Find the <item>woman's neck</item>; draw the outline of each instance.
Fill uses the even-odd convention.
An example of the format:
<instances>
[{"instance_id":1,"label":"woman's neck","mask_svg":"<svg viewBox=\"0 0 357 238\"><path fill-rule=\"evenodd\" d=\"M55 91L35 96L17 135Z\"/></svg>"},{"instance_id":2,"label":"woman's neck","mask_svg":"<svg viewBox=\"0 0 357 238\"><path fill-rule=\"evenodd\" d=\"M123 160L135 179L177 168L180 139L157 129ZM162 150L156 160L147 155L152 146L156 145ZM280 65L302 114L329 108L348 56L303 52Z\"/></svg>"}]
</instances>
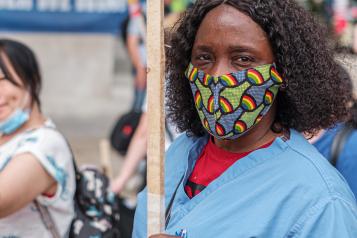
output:
<instances>
[{"instance_id":1,"label":"woman's neck","mask_svg":"<svg viewBox=\"0 0 357 238\"><path fill-rule=\"evenodd\" d=\"M35 104L32 108L29 116L29 120L26 122L19 128L14 132L8 135L6 135L0 136L0 145L4 144L9 141L17 135L24 132L25 131L43 126L44 122L45 124L46 119L42 113L40 112L39 107Z\"/></svg>"}]
</instances>

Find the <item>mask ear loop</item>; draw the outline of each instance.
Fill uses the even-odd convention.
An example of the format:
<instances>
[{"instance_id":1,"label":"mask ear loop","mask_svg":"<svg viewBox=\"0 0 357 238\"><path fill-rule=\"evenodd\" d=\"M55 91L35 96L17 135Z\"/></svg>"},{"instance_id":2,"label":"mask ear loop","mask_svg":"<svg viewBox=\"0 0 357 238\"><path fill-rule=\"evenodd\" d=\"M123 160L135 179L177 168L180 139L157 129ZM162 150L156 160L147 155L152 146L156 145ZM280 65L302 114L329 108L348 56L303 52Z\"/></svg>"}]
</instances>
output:
<instances>
[{"instance_id":1,"label":"mask ear loop","mask_svg":"<svg viewBox=\"0 0 357 238\"><path fill-rule=\"evenodd\" d=\"M284 81L282 85L281 85L279 89L281 89L279 90L283 92L287 91L289 85L287 80L285 78Z\"/></svg>"},{"instance_id":2,"label":"mask ear loop","mask_svg":"<svg viewBox=\"0 0 357 238\"><path fill-rule=\"evenodd\" d=\"M281 86L279 87L279 91L283 92L287 91L288 87L289 87L289 83L287 79L281 75L282 79L283 77L283 82ZM276 64L277 63L273 63L273 65L278 71Z\"/></svg>"}]
</instances>

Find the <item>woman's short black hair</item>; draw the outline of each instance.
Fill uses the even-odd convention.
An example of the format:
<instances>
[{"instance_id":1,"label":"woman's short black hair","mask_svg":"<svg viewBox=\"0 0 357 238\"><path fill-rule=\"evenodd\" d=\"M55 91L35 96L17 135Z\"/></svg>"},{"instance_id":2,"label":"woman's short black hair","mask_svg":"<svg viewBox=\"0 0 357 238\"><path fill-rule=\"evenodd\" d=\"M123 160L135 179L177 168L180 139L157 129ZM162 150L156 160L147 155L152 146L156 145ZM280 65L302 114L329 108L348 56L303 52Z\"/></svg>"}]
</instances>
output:
<instances>
[{"instance_id":1,"label":"woman's short black hair","mask_svg":"<svg viewBox=\"0 0 357 238\"><path fill-rule=\"evenodd\" d=\"M4 54L6 55L17 74L20 78L22 82L24 87L29 89L30 95L31 95L32 103L37 103L40 107L40 100L39 96L42 82L41 78L40 71L35 55L31 49L22 43L13 40L5 39L0 39L0 54ZM21 87L14 79L6 65L2 56L0 55L0 68L4 74L5 78L15 85Z\"/></svg>"},{"instance_id":2,"label":"woman's short black hair","mask_svg":"<svg viewBox=\"0 0 357 238\"><path fill-rule=\"evenodd\" d=\"M280 91L277 98L277 112L276 119L282 126L302 132L314 133L321 128L328 128L349 117L349 110L346 105L352 100L352 89L340 74L339 67L334 58L333 52L329 48L327 40L327 30L318 24L312 15L296 4L294 0L197 0L194 6L185 12L171 32L169 43L171 47L167 49L167 71L169 75L167 85L167 94L166 92L169 119L174 122L180 131L185 131L200 137L204 132L197 112L195 108L189 82L185 77L184 73L191 59L191 53L197 31L205 15L214 8L222 4L230 5L251 18L265 31L270 41L278 70L286 81L285 90Z\"/></svg>"}]
</instances>

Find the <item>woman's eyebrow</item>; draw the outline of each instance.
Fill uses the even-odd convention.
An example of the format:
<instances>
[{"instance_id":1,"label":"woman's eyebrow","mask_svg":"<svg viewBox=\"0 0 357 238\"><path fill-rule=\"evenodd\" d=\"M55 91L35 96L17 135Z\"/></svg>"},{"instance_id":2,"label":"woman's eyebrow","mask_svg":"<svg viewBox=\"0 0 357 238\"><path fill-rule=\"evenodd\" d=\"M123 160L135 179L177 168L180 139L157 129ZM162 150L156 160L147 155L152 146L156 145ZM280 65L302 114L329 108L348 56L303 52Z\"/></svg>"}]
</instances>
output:
<instances>
[{"instance_id":1,"label":"woman's eyebrow","mask_svg":"<svg viewBox=\"0 0 357 238\"><path fill-rule=\"evenodd\" d=\"M229 46L228 49L231 52L256 52L256 51L255 47L250 46L246 45L242 46L244 45L231 45L233 46Z\"/></svg>"},{"instance_id":2,"label":"woman's eyebrow","mask_svg":"<svg viewBox=\"0 0 357 238\"><path fill-rule=\"evenodd\" d=\"M211 47L210 47L206 45L199 45L195 47L194 46L194 50L196 50L197 52L197 50L201 51L212 52L212 51Z\"/></svg>"}]
</instances>

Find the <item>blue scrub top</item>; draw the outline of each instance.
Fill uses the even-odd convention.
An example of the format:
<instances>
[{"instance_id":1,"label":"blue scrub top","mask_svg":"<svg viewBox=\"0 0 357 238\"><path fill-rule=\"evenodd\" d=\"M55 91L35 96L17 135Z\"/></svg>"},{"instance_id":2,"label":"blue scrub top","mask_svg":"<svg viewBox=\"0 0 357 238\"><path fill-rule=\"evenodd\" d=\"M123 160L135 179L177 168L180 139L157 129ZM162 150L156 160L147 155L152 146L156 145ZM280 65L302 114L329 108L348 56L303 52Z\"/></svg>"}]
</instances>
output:
<instances>
[{"instance_id":1,"label":"blue scrub top","mask_svg":"<svg viewBox=\"0 0 357 238\"><path fill-rule=\"evenodd\" d=\"M346 142L339 156L336 166L337 170L341 173L346 180L354 194L357 199L357 130L354 130ZM333 141L338 132L344 127L340 125L332 129L327 130L323 136L316 142L315 141L314 145L319 151L323 155L330 161L331 159L331 150Z\"/></svg>"},{"instance_id":2,"label":"blue scrub top","mask_svg":"<svg viewBox=\"0 0 357 238\"><path fill-rule=\"evenodd\" d=\"M221 238L286 237L301 237L332 238L357 237L357 211L355 198L345 181L320 153L297 132L292 130L290 140L286 141L278 137L270 147L257 150L239 160L195 197L190 200L184 190L184 186L194 167L195 163L207 141L208 137L195 138L183 135L176 140L167 152L165 168L165 200L166 206L184 173L184 180L179 187L173 205L170 222L166 231L169 235L178 235L184 230L187 238L203 238L217 237ZM147 194L146 189L139 194L139 200L134 223L133 238L146 238L147 232Z\"/></svg>"}]
</instances>

